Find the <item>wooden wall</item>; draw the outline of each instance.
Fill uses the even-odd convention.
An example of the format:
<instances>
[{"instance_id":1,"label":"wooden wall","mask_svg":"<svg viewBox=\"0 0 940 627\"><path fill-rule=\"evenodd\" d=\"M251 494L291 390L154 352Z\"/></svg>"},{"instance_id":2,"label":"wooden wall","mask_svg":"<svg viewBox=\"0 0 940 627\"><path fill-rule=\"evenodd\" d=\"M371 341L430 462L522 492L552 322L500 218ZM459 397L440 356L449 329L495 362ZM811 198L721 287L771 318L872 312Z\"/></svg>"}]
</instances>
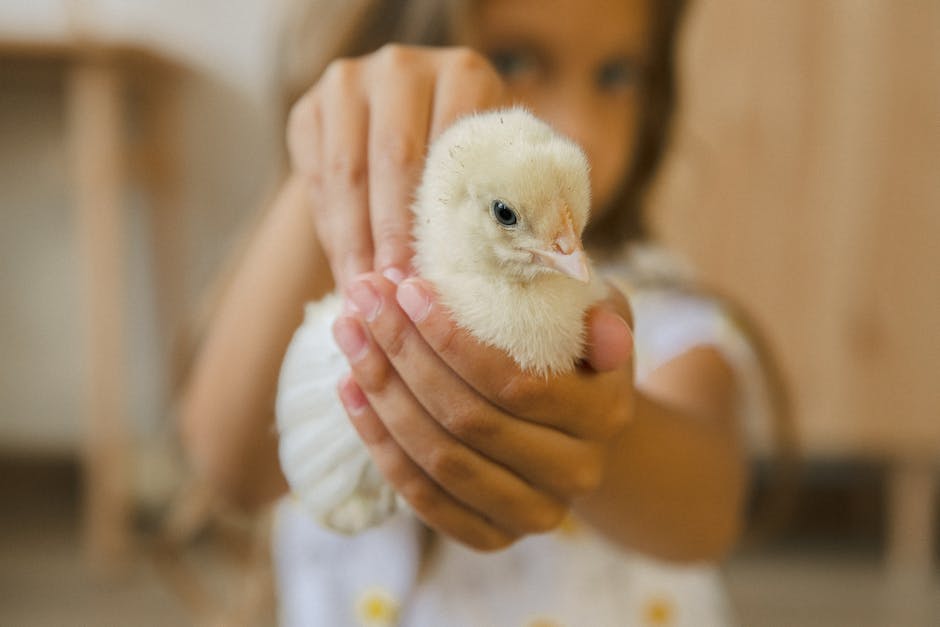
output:
<instances>
[{"instance_id":1,"label":"wooden wall","mask_svg":"<svg viewBox=\"0 0 940 627\"><path fill-rule=\"evenodd\" d=\"M689 256L702 270L707 281L730 294L754 314L769 336L792 386L803 441L811 454L933 457L940 461L940 3L935 0L788 0L784 3L747 0L696 0L686 25L681 75L684 104L672 155L653 195L653 220L665 240Z\"/></svg>"}]
</instances>

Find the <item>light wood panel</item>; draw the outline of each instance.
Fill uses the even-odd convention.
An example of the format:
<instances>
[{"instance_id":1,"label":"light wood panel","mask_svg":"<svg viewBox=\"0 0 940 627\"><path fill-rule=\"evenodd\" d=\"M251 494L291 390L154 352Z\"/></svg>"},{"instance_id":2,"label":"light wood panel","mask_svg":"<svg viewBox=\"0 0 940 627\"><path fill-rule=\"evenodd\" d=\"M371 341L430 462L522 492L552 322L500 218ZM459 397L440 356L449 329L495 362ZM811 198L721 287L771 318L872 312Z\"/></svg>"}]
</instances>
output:
<instances>
[{"instance_id":1,"label":"light wood panel","mask_svg":"<svg viewBox=\"0 0 940 627\"><path fill-rule=\"evenodd\" d=\"M940 4L934 0L793 0L778 2L700 0L689 16L682 58L683 108L674 150L653 197L654 221L665 240L692 258L710 283L729 293L755 315L766 330L790 380L803 440L810 454L896 456L940 460L940 122Z\"/></svg>"}]
</instances>

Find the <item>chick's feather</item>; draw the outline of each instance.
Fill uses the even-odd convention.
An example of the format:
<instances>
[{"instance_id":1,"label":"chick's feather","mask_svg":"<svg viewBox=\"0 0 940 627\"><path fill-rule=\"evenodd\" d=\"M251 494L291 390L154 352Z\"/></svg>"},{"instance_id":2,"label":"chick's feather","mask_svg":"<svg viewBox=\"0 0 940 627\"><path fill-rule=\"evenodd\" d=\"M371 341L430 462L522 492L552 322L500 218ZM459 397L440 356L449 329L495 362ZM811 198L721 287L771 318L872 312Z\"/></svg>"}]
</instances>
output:
<instances>
[{"instance_id":1,"label":"chick's feather","mask_svg":"<svg viewBox=\"0 0 940 627\"><path fill-rule=\"evenodd\" d=\"M414 204L414 264L420 275L430 281L455 322L482 342L506 351L522 368L545 376L572 370L584 351L584 313L590 305L604 295L604 285L591 270L587 281L579 281L538 260L579 256L580 236L587 221L590 202L588 166L582 150L521 108L467 116L453 125L432 144ZM337 381L349 370L330 333L331 325L341 311L341 299L335 293L306 307L304 322L295 334L281 368L276 409L281 464L292 491L306 509L328 527L351 534L381 522L394 512L400 500L381 476L347 418L335 392ZM512 213L515 223L505 225L496 214L496 201ZM578 238L577 249L571 253L568 232Z\"/></svg>"}]
</instances>

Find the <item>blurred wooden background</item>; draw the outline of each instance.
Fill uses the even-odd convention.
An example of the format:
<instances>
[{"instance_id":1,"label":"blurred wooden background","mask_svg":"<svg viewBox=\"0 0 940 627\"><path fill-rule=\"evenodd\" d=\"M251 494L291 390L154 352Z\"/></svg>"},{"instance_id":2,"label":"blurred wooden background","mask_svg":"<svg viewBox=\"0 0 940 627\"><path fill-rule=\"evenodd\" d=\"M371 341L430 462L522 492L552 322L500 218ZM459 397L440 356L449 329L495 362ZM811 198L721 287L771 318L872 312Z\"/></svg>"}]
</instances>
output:
<instances>
[{"instance_id":1,"label":"blurred wooden background","mask_svg":"<svg viewBox=\"0 0 940 627\"><path fill-rule=\"evenodd\" d=\"M672 155L654 194L654 221L666 241L691 257L709 283L735 298L756 317L769 337L791 385L802 443L809 457L869 457L891 463L891 563L896 571L928 574L940 452L940 127L940 3L935 0L793 0L773 2L699 0L690 13L682 57L682 112Z\"/></svg>"},{"instance_id":2,"label":"blurred wooden background","mask_svg":"<svg viewBox=\"0 0 940 627\"><path fill-rule=\"evenodd\" d=\"M811 454L940 455L940 220L940 4L934 0L869 1L863 0L797 0L776 3L704 0L691 12L683 56L683 112L673 160L662 178L655 215L665 239L690 255L708 280L746 305L764 324L793 384L802 434Z\"/></svg>"}]
</instances>

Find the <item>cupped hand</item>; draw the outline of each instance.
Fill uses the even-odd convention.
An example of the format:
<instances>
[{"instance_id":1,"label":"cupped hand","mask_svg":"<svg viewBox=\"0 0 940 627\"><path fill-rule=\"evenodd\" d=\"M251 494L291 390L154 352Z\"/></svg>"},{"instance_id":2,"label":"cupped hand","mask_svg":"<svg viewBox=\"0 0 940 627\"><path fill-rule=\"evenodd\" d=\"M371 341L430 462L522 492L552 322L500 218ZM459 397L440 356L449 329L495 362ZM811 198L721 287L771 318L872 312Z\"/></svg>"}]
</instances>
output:
<instances>
[{"instance_id":1,"label":"cupped hand","mask_svg":"<svg viewBox=\"0 0 940 627\"><path fill-rule=\"evenodd\" d=\"M303 178L309 187L315 227L337 284L342 288L358 273L389 268L407 268L411 259L410 240L411 219L410 198L420 178L427 143L462 115L505 104L505 89L501 78L483 56L467 48L429 48L387 45L375 53L359 58L333 61L317 84L292 107L288 124L288 145L294 174Z\"/></svg>"},{"instance_id":2,"label":"cupped hand","mask_svg":"<svg viewBox=\"0 0 940 627\"><path fill-rule=\"evenodd\" d=\"M333 333L351 363L352 375L340 383L340 395L353 423L385 477L428 525L478 550L496 550L527 534L549 531L560 523L574 499L591 493L602 483L608 445L630 420L633 411L632 338L628 325L629 305L618 292L592 309L587 318L590 345L585 365L569 374L547 378L523 372L504 352L485 346L457 327L435 299L432 287L421 279L408 279L397 286L378 273L360 277L345 290L353 310L337 320Z\"/></svg>"}]
</instances>

